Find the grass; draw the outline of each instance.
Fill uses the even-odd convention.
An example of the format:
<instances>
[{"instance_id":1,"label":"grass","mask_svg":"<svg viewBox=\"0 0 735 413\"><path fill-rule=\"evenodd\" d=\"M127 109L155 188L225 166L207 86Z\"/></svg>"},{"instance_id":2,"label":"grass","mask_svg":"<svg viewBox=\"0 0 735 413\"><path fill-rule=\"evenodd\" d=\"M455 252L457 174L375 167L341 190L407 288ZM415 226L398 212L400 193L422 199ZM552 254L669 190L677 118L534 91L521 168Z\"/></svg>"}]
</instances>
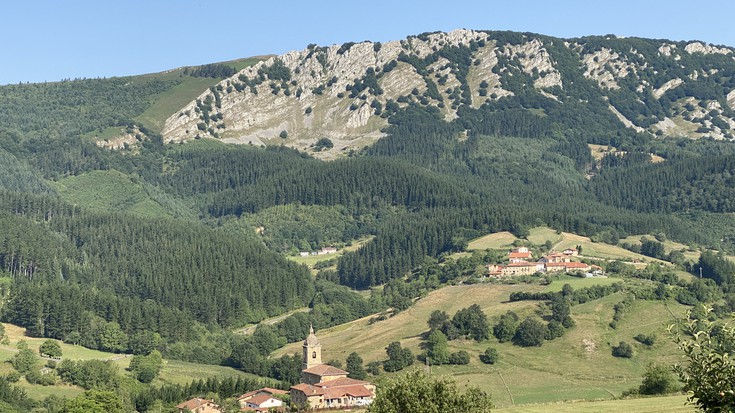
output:
<instances>
[{"instance_id":1,"label":"grass","mask_svg":"<svg viewBox=\"0 0 735 413\"><path fill-rule=\"evenodd\" d=\"M185 384L198 379L233 377L241 377L253 379L263 379L260 377L246 373L230 367L198 364L175 360L164 360L164 366L159 375L153 382L154 387L166 384ZM8 339L7 344L0 345L0 376L15 371L8 361L17 351L17 343L23 339L31 350L38 351L39 346L47 339L27 337L24 328L9 324L3 323ZM109 353L90 349L80 346L59 342L62 349L63 359L84 360L99 359L112 361L119 368L121 373L125 373L125 369L129 366L131 358L129 355ZM73 397L84 392L80 387L63 384L48 386L32 385L22 379L16 384L25 390L32 399L41 400L52 394L60 396Z\"/></svg>"},{"instance_id":2,"label":"grass","mask_svg":"<svg viewBox=\"0 0 735 413\"><path fill-rule=\"evenodd\" d=\"M501 407L522 404L555 403L564 401L609 399L620 396L623 391L638 386L648 362L671 364L679 360L678 351L667 337L666 326L674 320L672 313L681 318L687 308L674 302L665 304L659 301L635 301L614 330L608 326L612 318L614 304L625 299L621 292L573 307L572 312L576 325L561 338L543 343L543 347L523 348L507 343L499 343L493 338L484 342L460 340L450 342L450 351L466 350L471 356L471 363L465 366L433 366L432 374L444 374L453 376L461 386L474 385L492 394L495 404ZM578 288L594 284L617 282L615 278L579 279L568 278L553 282L550 286L481 284L444 287L419 300L411 308L388 319L370 324L369 317L318 332L325 360L334 359L345 360L348 354L355 351L367 362L385 360L385 348L390 342L397 341L417 354L421 352L422 335L427 331L426 321L433 310L443 310L452 315L458 310L477 303L494 323L500 315L509 310L517 312L522 317L535 314L538 308L538 302L508 302L509 294L515 291L534 291L557 290L567 282ZM611 356L611 346L622 340L631 343L637 354L631 359L621 359ZM501 355L500 363L493 366L483 365L478 356L489 346L495 347ZM634 341L632 337L640 333L657 335L658 339L653 347L649 348ZM295 343L278 350L275 355L288 354L300 351L301 343ZM505 381L510 391L505 390Z\"/></svg>"},{"instance_id":3,"label":"grass","mask_svg":"<svg viewBox=\"0 0 735 413\"><path fill-rule=\"evenodd\" d=\"M286 256L287 259L300 264L307 265L314 275L318 272L314 269L314 265L321 262L339 258L346 252L350 252L355 251L375 237L371 236L353 241L351 245L337 250L337 252L332 254L312 255L304 257L300 256Z\"/></svg>"},{"instance_id":4,"label":"grass","mask_svg":"<svg viewBox=\"0 0 735 413\"><path fill-rule=\"evenodd\" d=\"M501 232L497 233L489 234L471 241L468 244L467 250L477 250L496 249L509 248L517 238L509 232Z\"/></svg>"},{"instance_id":5,"label":"grass","mask_svg":"<svg viewBox=\"0 0 735 413\"><path fill-rule=\"evenodd\" d=\"M614 413L625 412L648 413L671 413L697 412L695 406L689 405L685 405L686 400L686 396L682 395L675 395L671 396L643 398L622 400L599 401L583 402L561 403L517 406L492 410L495 412L510 413L545 413L551 411L561 413Z\"/></svg>"},{"instance_id":6,"label":"grass","mask_svg":"<svg viewBox=\"0 0 735 413\"><path fill-rule=\"evenodd\" d=\"M595 242L587 237L565 232L558 233L553 229L546 227L537 227L530 230L527 241L540 246L550 240L554 250L559 251L570 248L582 247L582 256L590 258L609 260L616 260L665 263L665 262L632 252L620 247L608 244ZM470 241L467 250L504 249L510 249L515 241L520 240L509 232L501 232L486 235Z\"/></svg>"},{"instance_id":7,"label":"grass","mask_svg":"<svg viewBox=\"0 0 735 413\"><path fill-rule=\"evenodd\" d=\"M134 119L147 128L159 134L164 128L166 119L194 100L202 93L210 87L219 83L220 79L184 76L182 68L170 71L156 74L144 75L145 77L172 78L176 78L181 77L181 82L177 85L157 95L147 110ZM263 57L254 57L234 60L222 63L233 67L238 71L255 64L267 58L267 55Z\"/></svg>"},{"instance_id":8,"label":"grass","mask_svg":"<svg viewBox=\"0 0 735 413\"><path fill-rule=\"evenodd\" d=\"M95 211L123 211L145 217L157 217L166 216L194 220L197 215L180 201L166 194L154 187L115 170L93 171L80 175L67 177L51 183L61 198L70 203L76 204Z\"/></svg>"}]
</instances>

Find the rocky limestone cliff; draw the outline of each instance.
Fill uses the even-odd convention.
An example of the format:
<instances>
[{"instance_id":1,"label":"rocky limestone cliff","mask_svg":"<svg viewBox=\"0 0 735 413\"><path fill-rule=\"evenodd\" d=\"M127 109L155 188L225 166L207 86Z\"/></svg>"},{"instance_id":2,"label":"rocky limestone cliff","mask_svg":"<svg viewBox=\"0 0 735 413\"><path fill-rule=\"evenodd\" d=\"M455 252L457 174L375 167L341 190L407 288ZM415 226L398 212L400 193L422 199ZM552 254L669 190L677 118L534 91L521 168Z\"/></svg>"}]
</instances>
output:
<instances>
[{"instance_id":1,"label":"rocky limestone cliff","mask_svg":"<svg viewBox=\"0 0 735 413\"><path fill-rule=\"evenodd\" d=\"M334 144L333 149L316 153L320 157L333 158L368 145L381 137L389 115L399 108L413 104L437 107L447 121L454 120L462 105L478 108L487 102L510 98L531 88L545 98L561 103L573 97L564 91L577 73L594 83L623 127L650 134L728 139L735 137L726 125L735 125L732 114L735 104L735 81L722 97L695 98L687 84L706 78L724 78L722 73L735 73L732 67L693 67L691 61L701 55L717 55L735 62L733 50L697 42L680 43L642 40L641 48L619 45L623 40L612 38L584 38L567 41L534 34L458 30L447 33L428 33L382 44L370 42L348 43L326 47L311 45L305 50L289 52L247 68L206 91L166 121L163 135L166 142L212 137L231 143L263 145L282 144L309 151L319 138L329 138ZM651 106L651 100L666 100L664 113L643 113L644 119L631 112L630 105ZM569 51L577 62L569 65ZM675 70L666 69L673 64L678 65ZM623 98L630 102L620 106Z\"/></svg>"}]
</instances>

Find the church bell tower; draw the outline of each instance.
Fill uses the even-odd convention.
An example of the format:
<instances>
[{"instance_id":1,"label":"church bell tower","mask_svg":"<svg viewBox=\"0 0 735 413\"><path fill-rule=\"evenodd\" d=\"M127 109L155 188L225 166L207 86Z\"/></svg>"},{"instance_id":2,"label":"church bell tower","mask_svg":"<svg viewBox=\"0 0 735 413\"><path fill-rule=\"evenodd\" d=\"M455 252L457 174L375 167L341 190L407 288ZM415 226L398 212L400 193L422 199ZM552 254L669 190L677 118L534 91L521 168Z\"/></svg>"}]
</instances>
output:
<instances>
[{"instance_id":1,"label":"church bell tower","mask_svg":"<svg viewBox=\"0 0 735 413\"><path fill-rule=\"evenodd\" d=\"M321 357L321 345L318 340L314 332L313 326L310 326L310 332L303 344L303 360L302 369L305 370L312 367L322 364Z\"/></svg>"}]
</instances>

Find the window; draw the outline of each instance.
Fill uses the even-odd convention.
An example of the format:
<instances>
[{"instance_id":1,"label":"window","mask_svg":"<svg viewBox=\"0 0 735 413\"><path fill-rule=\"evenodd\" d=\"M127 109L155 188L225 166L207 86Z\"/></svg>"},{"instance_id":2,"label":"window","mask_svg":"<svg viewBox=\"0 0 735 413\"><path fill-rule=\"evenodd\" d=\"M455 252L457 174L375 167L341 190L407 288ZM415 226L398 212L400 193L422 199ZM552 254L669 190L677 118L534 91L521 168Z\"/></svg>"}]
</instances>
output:
<instances>
[{"instance_id":1,"label":"window","mask_svg":"<svg viewBox=\"0 0 735 413\"><path fill-rule=\"evenodd\" d=\"M314 351L312 354L312 358L315 358L313 359L317 358L317 353Z\"/></svg>"}]
</instances>

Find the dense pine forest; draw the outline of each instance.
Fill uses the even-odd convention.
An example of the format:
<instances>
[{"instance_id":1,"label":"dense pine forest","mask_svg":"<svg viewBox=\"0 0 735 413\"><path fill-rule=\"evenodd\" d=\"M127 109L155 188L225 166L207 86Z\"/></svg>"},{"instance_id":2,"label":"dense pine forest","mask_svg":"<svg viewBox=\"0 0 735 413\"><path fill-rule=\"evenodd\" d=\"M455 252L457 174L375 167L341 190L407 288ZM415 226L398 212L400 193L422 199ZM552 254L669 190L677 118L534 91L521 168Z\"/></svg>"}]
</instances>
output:
<instances>
[{"instance_id":1,"label":"dense pine forest","mask_svg":"<svg viewBox=\"0 0 735 413\"><path fill-rule=\"evenodd\" d=\"M564 99L548 99L523 83L533 84L534 77L513 67L512 58L499 63L518 76L502 78L512 95L474 107L465 101L469 56L480 44L441 50L421 60L404 54L400 60L422 70L441 57L463 82L456 97L457 117L448 121L437 108L412 98L385 109L385 136L372 145L328 163L285 146L229 146L210 139L165 145L161 136L138 119L159 97L193 77L223 79L235 70L212 65L185 71L177 78L112 78L0 87L0 277L2 281L2 320L25 327L30 336L55 338L106 351L147 354L157 348L167 357L213 364L227 364L290 384L298 381L298 358L269 359L271 350L304 338L310 324L322 329L391 308L407 308L411 300L466 271L450 266L438 268L435 261L449 253L463 250L469 238L504 230L523 238L531 227L543 225L613 243L631 234L660 234L678 242L735 253L734 211L735 147L729 140L665 138L625 127L606 107L610 100L630 118L649 123L684 97L719 99L735 78L733 64L711 56L681 63L722 69L714 75L665 93L663 100L641 100L622 89L603 98L577 69L563 72L570 86ZM284 255L360 240L367 240L362 247L339 257L334 269L322 271L314 278L307 268L286 259ZM142 131L135 146L112 150L97 144L94 137L109 128L134 129ZM71 180L92 174L124 176L127 187L84 187L84 193L69 191ZM725 262L714 255L703 255L704 275L729 291L733 283ZM230 330L304 307L311 311L292 315L274 327L258 328L252 339L233 335ZM631 41L642 51L650 46L644 41L589 38L580 46L592 51L604 45L626 55ZM101 199L134 188L137 199L95 208L78 200ZM553 50L562 67L573 65L568 49L557 45ZM601 159L592 158L590 144L611 148ZM417 276L430 262L442 277ZM653 71L637 74L655 81ZM366 295L354 292L380 286ZM497 42L509 34L495 33Z\"/></svg>"}]
</instances>

